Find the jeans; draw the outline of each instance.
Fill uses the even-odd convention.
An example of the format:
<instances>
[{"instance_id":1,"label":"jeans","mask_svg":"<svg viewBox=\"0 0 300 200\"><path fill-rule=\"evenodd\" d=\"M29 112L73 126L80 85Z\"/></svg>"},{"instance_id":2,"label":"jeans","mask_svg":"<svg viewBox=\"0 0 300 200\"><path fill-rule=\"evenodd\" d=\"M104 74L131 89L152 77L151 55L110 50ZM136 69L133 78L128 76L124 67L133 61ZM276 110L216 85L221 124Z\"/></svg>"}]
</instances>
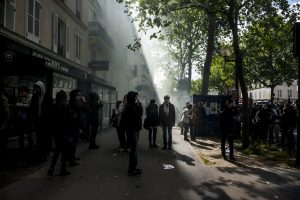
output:
<instances>
[{"instance_id":1,"label":"jeans","mask_svg":"<svg viewBox=\"0 0 300 200\"><path fill-rule=\"evenodd\" d=\"M172 146L172 126L170 125L168 126L162 126L163 134L163 139L164 147L167 147L167 145L170 149Z\"/></svg>"}]
</instances>

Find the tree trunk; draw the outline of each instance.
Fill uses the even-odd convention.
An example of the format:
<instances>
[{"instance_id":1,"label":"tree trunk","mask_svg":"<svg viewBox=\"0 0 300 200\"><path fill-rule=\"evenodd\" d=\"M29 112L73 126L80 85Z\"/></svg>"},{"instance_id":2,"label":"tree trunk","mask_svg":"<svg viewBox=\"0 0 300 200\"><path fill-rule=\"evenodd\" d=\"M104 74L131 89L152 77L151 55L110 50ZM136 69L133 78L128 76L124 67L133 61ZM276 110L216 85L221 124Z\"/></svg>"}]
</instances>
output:
<instances>
[{"instance_id":1,"label":"tree trunk","mask_svg":"<svg viewBox=\"0 0 300 200\"><path fill-rule=\"evenodd\" d=\"M189 39L188 55L188 86L187 91L189 95L191 91L192 75L192 59L193 51L192 53L193 49L193 39L191 35Z\"/></svg>"},{"instance_id":2,"label":"tree trunk","mask_svg":"<svg viewBox=\"0 0 300 200\"><path fill-rule=\"evenodd\" d=\"M232 11L228 16L229 24L232 31L234 52L236 57L235 60L235 64L237 69L239 82L240 82L240 86L242 94L243 99L242 116L242 147L246 149L249 145L249 114L248 101L248 97L247 88L245 82L243 70L243 58L241 53L239 44L238 27L238 23L237 15L238 17L238 12L233 12L233 9Z\"/></svg>"},{"instance_id":3,"label":"tree trunk","mask_svg":"<svg viewBox=\"0 0 300 200\"><path fill-rule=\"evenodd\" d=\"M207 48L205 61L202 73L202 83L201 94L203 95L207 95L208 93L209 82L210 70L213 56L215 39L216 23L216 13L214 12L215 8L216 0L212 0L211 3L211 9L209 9L213 12L208 12L208 29L207 44Z\"/></svg>"}]
</instances>

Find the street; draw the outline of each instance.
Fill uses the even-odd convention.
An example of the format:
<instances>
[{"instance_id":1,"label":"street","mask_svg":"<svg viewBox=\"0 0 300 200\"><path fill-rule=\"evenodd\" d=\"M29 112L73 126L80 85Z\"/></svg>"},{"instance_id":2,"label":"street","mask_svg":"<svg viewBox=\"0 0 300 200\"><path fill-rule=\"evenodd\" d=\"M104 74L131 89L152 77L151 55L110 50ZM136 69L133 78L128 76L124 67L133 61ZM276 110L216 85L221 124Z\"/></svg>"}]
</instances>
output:
<instances>
[{"instance_id":1,"label":"street","mask_svg":"<svg viewBox=\"0 0 300 200\"><path fill-rule=\"evenodd\" d=\"M100 150L88 150L88 144L80 143L78 150L78 156L81 158L80 165L69 169L72 173L67 177L62 177L58 176L59 170L59 166L57 167L53 177L47 177L48 164L45 166L0 190L0 200L38 200L42 199L47 200L74 199L72 200L115 199L145 200L150 199L164 200L168 199L177 200L216 199L297 199L300 194L300 176L298 170L275 169L254 168L250 166L246 167L239 167L237 160L236 167L221 167L217 168L206 166L199 160L189 143L183 141L178 129L173 128L174 151L164 151L160 149L153 150L148 148L147 137L147 132L143 130L140 135L138 154L138 163L144 175L140 177L131 177L127 176L128 159L128 153L119 153L115 150L118 145L115 130L111 129L105 131L97 138L100 145ZM162 144L162 134L159 130L158 139L158 144ZM165 164L172 168L170 169L164 169Z\"/></svg>"}]
</instances>

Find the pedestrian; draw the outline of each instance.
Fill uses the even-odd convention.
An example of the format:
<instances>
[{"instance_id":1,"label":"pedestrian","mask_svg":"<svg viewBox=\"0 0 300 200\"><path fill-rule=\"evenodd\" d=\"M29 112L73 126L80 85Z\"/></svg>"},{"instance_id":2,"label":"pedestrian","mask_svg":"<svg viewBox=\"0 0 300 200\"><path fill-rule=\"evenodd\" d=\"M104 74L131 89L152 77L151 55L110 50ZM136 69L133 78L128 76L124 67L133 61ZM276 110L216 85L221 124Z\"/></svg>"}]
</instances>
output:
<instances>
[{"instance_id":1,"label":"pedestrian","mask_svg":"<svg viewBox=\"0 0 300 200\"><path fill-rule=\"evenodd\" d=\"M197 114L197 107L196 109L197 105L195 103L192 107L192 105L190 106L189 117L190 134L191 141L196 141L197 126L198 118L196 112Z\"/></svg>"},{"instance_id":2,"label":"pedestrian","mask_svg":"<svg viewBox=\"0 0 300 200\"><path fill-rule=\"evenodd\" d=\"M184 138L185 141L189 141L187 136L189 129L189 113L191 108L192 108L191 104L187 103L182 112L182 116L181 119Z\"/></svg>"},{"instance_id":3,"label":"pedestrian","mask_svg":"<svg viewBox=\"0 0 300 200\"><path fill-rule=\"evenodd\" d=\"M130 176L141 176L142 174L142 170L137 168L137 148L139 137L139 132L142 128L142 124L143 108L141 103L139 102L138 97L138 93L133 91L131 91L127 93L127 104L122 116L121 121L121 126L125 127L125 129L128 134L128 138L130 145L129 161L128 174Z\"/></svg>"},{"instance_id":4,"label":"pedestrian","mask_svg":"<svg viewBox=\"0 0 300 200\"><path fill-rule=\"evenodd\" d=\"M27 137L28 143L28 149L31 150L33 149L33 141L31 123L30 118L31 118L29 110L29 108L31 101L31 97L29 89L27 86L21 86L19 90L19 96L17 100L16 107L18 113L17 116L17 129L19 136L19 147L22 151L24 148L24 135L28 136Z\"/></svg>"},{"instance_id":5,"label":"pedestrian","mask_svg":"<svg viewBox=\"0 0 300 200\"><path fill-rule=\"evenodd\" d=\"M68 139L67 133L69 124L68 112L67 107L67 95L65 91L61 90L56 95L56 101L53 107L52 114L52 130L54 141L55 147L54 152L50 166L48 172L48 176L52 176L54 172L55 166L60 155L61 155L61 167L60 176L65 176L70 174L71 173L67 171L66 166L67 159L69 155L69 153L71 149L71 144L69 140Z\"/></svg>"},{"instance_id":6,"label":"pedestrian","mask_svg":"<svg viewBox=\"0 0 300 200\"><path fill-rule=\"evenodd\" d=\"M10 116L10 110L8 102L8 100L4 94L4 86L0 85L0 153L1 151L6 149L8 136L8 131Z\"/></svg>"},{"instance_id":7,"label":"pedestrian","mask_svg":"<svg viewBox=\"0 0 300 200\"><path fill-rule=\"evenodd\" d=\"M116 128L118 138L119 142L119 146L117 150L120 152L122 152L126 150L126 144L125 129L120 124L121 119L123 110L123 106L122 101L117 101L116 106L116 108L112 110L112 115L110 121L110 126Z\"/></svg>"},{"instance_id":8,"label":"pedestrian","mask_svg":"<svg viewBox=\"0 0 300 200\"><path fill-rule=\"evenodd\" d=\"M167 149L172 150L172 128L175 124L175 108L173 104L171 103L170 102L170 97L169 95L165 95L164 98L164 103L160 105L159 110L159 118L160 124L162 128L163 132L163 139L164 147L163 145L162 149L165 150Z\"/></svg>"},{"instance_id":9,"label":"pedestrian","mask_svg":"<svg viewBox=\"0 0 300 200\"><path fill-rule=\"evenodd\" d=\"M297 114L293 107L289 105L286 105L283 111L283 113L281 117L281 128L282 132L281 143L282 149L286 149L285 141L287 140L287 150L291 153L293 149L294 141L294 135L293 131L297 124Z\"/></svg>"},{"instance_id":10,"label":"pedestrian","mask_svg":"<svg viewBox=\"0 0 300 200\"><path fill-rule=\"evenodd\" d=\"M198 119L197 121L197 125L198 135L201 136L205 136L205 126L206 114L205 109L203 105L203 102L198 102L197 106L197 110L196 113Z\"/></svg>"},{"instance_id":11,"label":"pedestrian","mask_svg":"<svg viewBox=\"0 0 300 200\"><path fill-rule=\"evenodd\" d=\"M224 160L227 160L225 149L225 144L226 140L228 140L230 153L230 158L231 160L235 160L234 154L233 150L234 151L233 143L234 135L233 130L234 132L233 125L234 127L233 114L233 104L232 100L225 100L223 104L223 108L220 114L220 121L221 141L221 150L222 156Z\"/></svg>"},{"instance_id":12,"label":"pedestrian","mask_svg":"<svg viewBox=\"0 0 300 200\"><path fill-rule=\"evenodd\" d=\"M75 89L69 92L69 102L67 107L68 115L68 120L70 121L67 132L68 136L67 136L71 142L72 145L71 150L69 161L70 161L69 166L74 166L79 165L79 163L75 161L80 159L76 157L76 152L79 135L79 130L81 125L80 122L81 117L80 116L81 111L82 107L82 97L81 90L77 89Z\"/></svg>"},{"instance_id":13,"label":"pedestrian","mask_svg":"<svg viewBox=\"0 0 300 200\"><path fill-rule=\"evenodd\" d=\"M46 94L44 83L42 81L38 81L34 84L33 89L33 93L29 108L32 119L32 122L33 130L36 134L36 139L37 141L36 148L39 154L39 159L42 161L46 161L48 155L51 149L52 144L51 135L51 131L50 133L51 128L50 121L52 120L50 115L48 114L51 112L53 104L52 98L50 95Z\"/></svg>"},{"instance_id":14,"label":"pedestrian","mask_svg":"<svg viewBox=\"0 0 300 200\"><path fill-rule=\"evenodd\" d=\"M151 99L149 105L146 109L146 117L148 121L148 132L149 148L158 148L158 146L156 143L157 127L159 123L159 120L158 107L154 99Z\"/></svg>"},{"instance_id":15,"label":"pedestrian","mask_svg":"<svg viewBox=\"0 0 300 200\"><path fill-rule=\"evenodd\" d=\"M100 146L96 144L96 137L99 129L100 111L103 106L103 104L99 97L99 95L95 92L91 92L89 95L89 105L90 111L89 118L88 122L89 122L90 138L89 150L90 149L98 149L99 147Z\"/></svg>"}]
</instances>

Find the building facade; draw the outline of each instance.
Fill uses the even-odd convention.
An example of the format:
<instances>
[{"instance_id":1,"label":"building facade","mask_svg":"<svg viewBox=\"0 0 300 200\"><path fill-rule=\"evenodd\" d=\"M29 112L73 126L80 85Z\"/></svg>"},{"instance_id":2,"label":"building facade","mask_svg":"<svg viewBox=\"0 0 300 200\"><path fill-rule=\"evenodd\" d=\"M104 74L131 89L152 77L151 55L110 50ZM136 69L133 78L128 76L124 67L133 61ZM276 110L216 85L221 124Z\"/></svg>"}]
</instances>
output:
<instances>
[{"instance_id":1,"label":"building facade","mask_svg":"<svg viewBox=\"0 0 300 200\"><path fill-rule=\"evenodd\" d=\"M31 90L36 81L44 82L47 93L54 98L59 90L69 91L76 88L80 88L84 94L94 91L98 93L104 104L102 112L103 120L103 126L107 126L112 109L118 99L122 99L124 94L131 90L139 91L144 102L149 98L145 89L147 86L154 93L153 85L142 49L133 52L126 47L138 36L131 18L124 13L124 5L108 0L0 0L0 65L0 82L5 85L11 104L18 95L18 88L23 85L27 85Z\"/></svg>"},{"instance_id":2,"label":"building facade","mask_svg":"<svg viewBox=\"0 0 300 200\"><path fill-rule=\"evenodd\" d=\"M274 94L273 92L274 98L274 102L277 103L282 104L286 104L289 100L291 103L295 103L298 98L298 84L296 79L295 81L293 81L292 85L288 86L286 84L282 85L279 85L274 88ZM257 89L248 91L248 96L252 98L254 102L268 102L271 98L271 89L269 88L259 88Z\"/></svg>"}]
</instances>

